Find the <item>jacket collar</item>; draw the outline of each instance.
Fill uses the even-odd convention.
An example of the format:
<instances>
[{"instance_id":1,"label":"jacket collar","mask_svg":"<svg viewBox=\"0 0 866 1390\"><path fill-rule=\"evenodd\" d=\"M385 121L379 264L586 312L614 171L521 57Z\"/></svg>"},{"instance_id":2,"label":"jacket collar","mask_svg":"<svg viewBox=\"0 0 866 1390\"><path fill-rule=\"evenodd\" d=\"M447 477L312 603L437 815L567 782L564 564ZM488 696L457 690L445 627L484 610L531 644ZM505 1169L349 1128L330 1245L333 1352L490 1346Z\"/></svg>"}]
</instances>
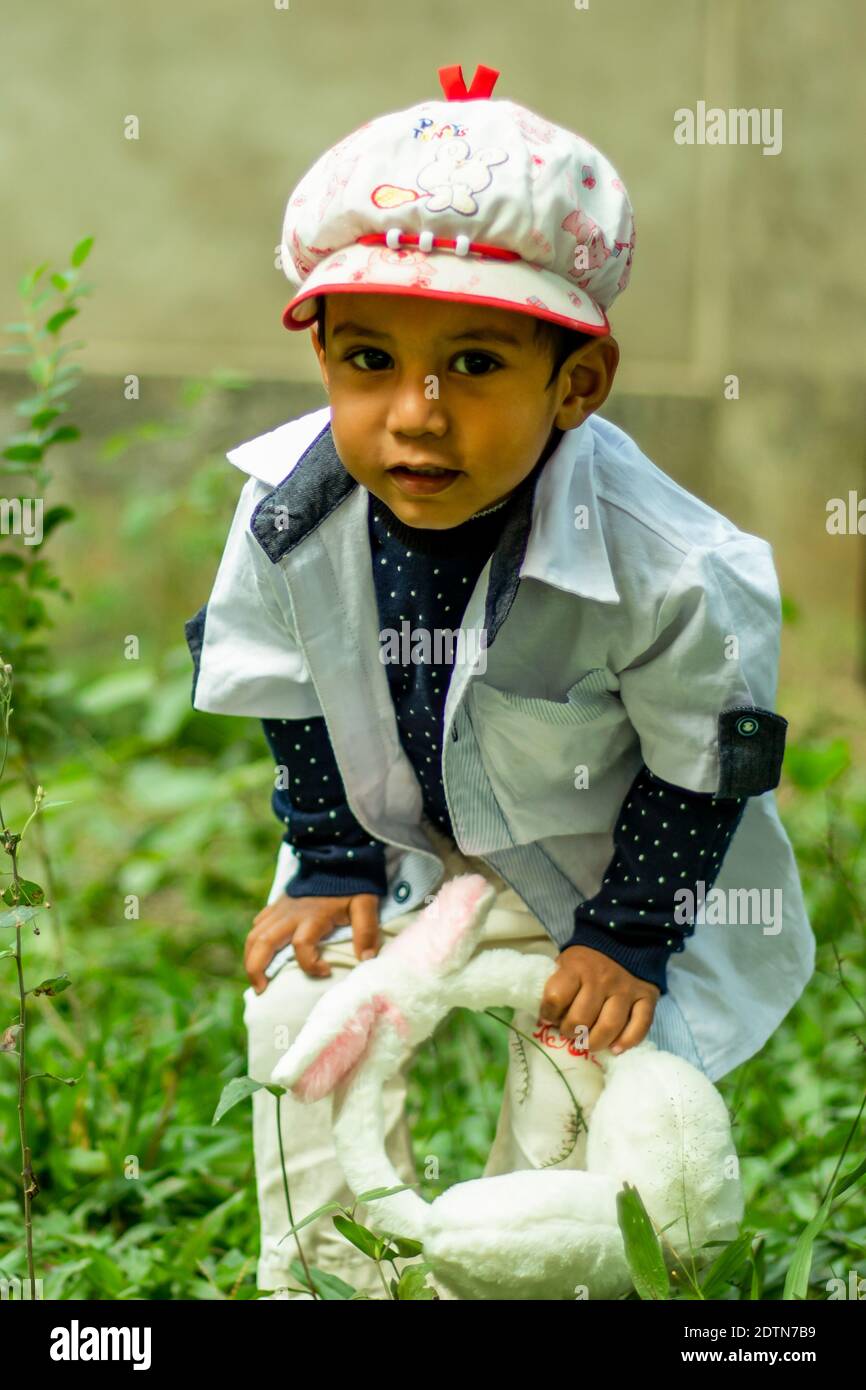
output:
<instances>
[{"instance_id":1,"label":"jacket collar","mask_svg":"<svg viewBox=\"0 0 866 1390\"><path fill-rule=\"evenodd\" d=\"M486 619L490 643L510 608L521 578L530 578L571 593L605 603L620 603L605 543L594 479L595 438L591 417L578 428L565 433L549 459L520 494L501 533L491 564ZM253 510L249 528L273 564L281 561L314 530L359 486L340 462L332 436L328 407L232 450L227 457L241 469L269 483L284 475ZM289 443L299 444L297 428L304 424L307 437L285 475L286 460L293 458Z\"/></svg>"}]
</instances>

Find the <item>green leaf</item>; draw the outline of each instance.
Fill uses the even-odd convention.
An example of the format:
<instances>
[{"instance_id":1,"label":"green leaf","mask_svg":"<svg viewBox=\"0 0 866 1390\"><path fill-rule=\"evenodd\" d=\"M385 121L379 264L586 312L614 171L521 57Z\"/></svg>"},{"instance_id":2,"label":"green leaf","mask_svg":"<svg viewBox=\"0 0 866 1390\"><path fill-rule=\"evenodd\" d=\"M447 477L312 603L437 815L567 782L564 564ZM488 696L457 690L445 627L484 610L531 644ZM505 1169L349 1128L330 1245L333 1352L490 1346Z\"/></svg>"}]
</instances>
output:
<instances>
[{"instance_id":1,"label":"green leaf","mask_svg":"<svg viewBox=\"0 0 866 1390\"><path fill-rule=\"evenodd\" d=\"M438 1296L435 1289L426 1283L426 1275L432 1269L430 1265L422 1262L405 1268L402 1272L394 1290L394 1297L400 1301L425 1301L436 1300Z\"/></svg>"},{"instance_id":2,"label":"green leaf","mask_svg":"<svg viewBox=\"0 0 866 1390\"><path fill-rule=\"evenodd\" d=\"M801 613L800 607L793 598L786 594L781 594L781 615L783 624L792 624L799 621Z\"/></svg>"},{"instance_id":3,"label":"green leaf","mask_svg":"<svg viewBox=\"0 0 866 1390\"><path fill-rule=\"evenodd\" d=\"M101 1176L108 1173L110 1166L108 1154L101 1150L88 1149L81 1147L72 1147L65 1150L65 1156L70 1169L74 1172L88 1176Z\"/></svg>"},{"instance_id":4,"label":"green leaf","mask_svg":"<svg viewBox=\"0 0 866 1390\"><path fill-rule=\"evenodd\" d=\"M704 1298L710 1300L718 1298L721 1292L730 1284L734 1283L738 1275L752 1264L751 1247L754 1232L746 1231L729 1243L727 1247L712 1264L702 1278L701 1287Z\"/></svg>"},{"instance_id":5,"label":"green leaf","mask_svg":"<svg viewBox=\"0 0 866 1390\"><path fill-rule=\"evenodd\" d=\"M818 1211L801 1233L796 1243L793 1256L785 1280L782 1296L782 1300L807 1299L813 1255L814 1241L826 1223L830 1210L832 1195L828 1194Z\"/></svg>"},{"instance_id":6,"label":"green leaf","mask_svg":"<svg viewBox=\"0 0 866 1390\"><path fill-rule=\"evenodd\" d=\"M21 416L31 418L37 413L45 409L48 398L47 393L42 392L37 395L25 399L15 404L13 408L15 414Z\"/></svg>"},{"instance_id":7,"label":"green leaf","mask_svg":"<svg viewBox=\"0 0 866 1390\"><path fill-rule=\"evenodd\" d=\"M866 1174L866 1156L849 1174L838 1179L833 1188L830 1200L834 1201L846 1190Z\"/></svg>"},{"instance_id":8,"label":"green leaf","mask_svg":"<svg viewBox=\"0 0 866 1390\"><path fill-rule=\"evenodd\" d=\"M142 662L126 662L128 668L99 678L94 682L80 690L77 702L79 709L90 715L111 714L145 698L155 683L155 676L149 669L143 668Z\"/></svg>"},{"instance_id":9,"label":"green leaf","mask_svg":"<svg viewBox=\"0 0 866 1390\"><path fill-rule=\"evenodd\" d=\"M20 298L27 298L32 292L38 280L48 267L48 262L45 262L26 274L19 281L18 290Z\"/></svg>"},{"instance_id":10,"label":"green leaf","mask_svg":"<svg viewBox=\"0 0 866 1390\"><path fill-rule=\"evenodd\" d=\"M18 886L19 896L17 900L25 905L34 906L44 903L45 895L43 888L36 882L24 879L18 879ZM15 889L14 883L10 883L0 894L0 900L10 906L16 906Z\"/></svg>"},{"instance_id":11,"label":"green leaf","mask_svg":"<svg viewBox=\"0 0 866 1390\"><path fill-rule=\"evenodd\" d=\"M58 408L52 407L38 412L32 418L31 423L34 429L43 429L55 419L61 412Z\"/></svg>"},{"instance_id":12,"label":"green leaf","mask_svg":"<svg viewBox=\"0 0 866 1390\"><path fill-rule=\"evenodd\" d=\"M814 1243L828 1221L833 1202L866 1173L866 1157L850 1173L838 1179L798 1238L786 1277L782 1295L783 1300L803 1300L807 1298L812 1264Z\"/></svg>"},{"instance_id":13,"label":"green leaf","mask_svg":"<svg viewBox=\"0 0 866 1390\"><path fill-rule=\"evenodd\" d=\"M50 277L51 283L59 290L65 293L69 286L69 281L66 276L59 272L55 272Z\"/></svg>"},{"instance_id":14,"label":"green leaf","mask_svg":"<svg viewBox=\"0 0 866 1390\"><path fill-rule=\"evenodd\" d=\"M785 757L785 770L794 785L805 791L820 789L835 781L851 764L851 747L845 738L836 738L825 743L808 747L794 743L787 749Z\"/></svg>"},{"instance_id":15,"label":"green leaf","mask_svg":"<svg viewBox=\"0 0 866 1390\"><path fill-rule=\"evenodd\" d=\"M400 1237L387 1233L387 1237L390 1243L396 1248L399 1255L403 1258L413 1258L423 1252L423 1246L421 1242L410 1238Z\"/></svg>"},{"instance_id":16,"label":"green leaf","mask_svg":"<svg viewBox=\"0 0 866 1390\"><path fill-rule=\"evenodd\" d=\"M65 323L69 321L79 313L79 310L70 306L60 310L49 318L45 323L45 327L48 332L52 334L58 333Z\"/></svg>"},{"instance_id":17,"label":"green leaf","mask_svg":"<svg viewBox=\"0 0 866 1390\"><path fill-rule=\"evenodd\" d=\"M25 334L30 332L31 325L27 323L17 322L8 322L3 325L3 330L9 333L18 334Z\"/></svg>"},{"instance_id":18,"label":"green leaf","mask_svg":"<svg viewBox=\"0 0 866 1390\"><path fill-rule=\"evenodd\" d=\"M31 379L40 387L46 387L51 377L51 370L50 363L45 359L40 357L32 361L27 369L27 372Z\"/></svg>"},{"instance_id":19,"label":"green leaf","mask_svg":"<svg viewBox=\"0 0 866 1390\"><path fill-rule=\"evenodd\" d=\"M40 909L33 907L17 907L11 911L0 914L0 928L6 927L13 928L24 924L39 914Z\"/></svg>"},{"instance_id":20,"label":"green leaf","mask_svg":"<svg viewBox=\"0 0 866 1390\"><path fill-rule=\"evenodd\" d=\"M418 1184L400 1184L402 1185L391 1187L381 1187L373 1189L357 1194L356 1200L361 1203L367 1203L373 1200L379 1200L385 1197L396 1194L400 1192L413 1189Z\"/></svg>"},{"instance_id":21,"label":"green leaf","mask_svg":"<svg viewBox=\"0 0 866 1390\"><path fill-rule=\"evenodd\" d=\"M670 1285L668 1272L662 1249L638 1190L627 1182L617 1194L617 1216L624 1243L626 1256L636 1291L642 1299L666 1300L670 1298Z\"/></svg>"},{"instance_id":22,"label":"green leaf","mask_svg":"<svg viewBox=\"0 0 866 1390\"><path fill-rule=\"evenodd\" d=\"M193 1225L190 1233L184 1241L175 1259L174 1263L179 1271L187 1271L196 1269L196 1261L212 1248L221 1228L236 1209L244 1207L248 1201L247 1193L242 1187L217 1206L213 1208L199 1221Z\"/></svg>"},{"instance_id":23,"label":"green leaf","mask_svg":"<svg viewBox=\"0 0 866 1390\"><path fill-rule=\"evenodd\" d=\"M49 535L54 528L62 522L74 519L76 513L71 507L64 505L58 505L49 508L44 512L42 527L43 539Z\"/></svg>"},{"instance_id":24,"label":"green leaf","mask_svg":"<svg viewBox=\"0 0 866 1390\"><path fill-rule=\"evenodd\" d=\"M313 1221L326 1214L336 1211L344 1212L344 1206L339 1202L334 1200L321 1205L294 1225L290 1226L286 1236L281 1237L280 1243Z\"/></svg>"},{"instance_id":25,"label":"green leaf","mask_svg":"<svg viewBox=\"0 0 866 1390\"><path fill-rule=\"evenodd\" d=\"M63 973L59 976L50 978L43 981L36 987L26 992L35 996L42 995L53 997L69 988L72 982L68 974Z\"/></svg>"},{"instance_id":26,"label":"green leaf","mask_svg":"<svg viewBox=\"0 0 866 1390\"><path fill-rule=\"evenodd\" d=\"M119 1293L127 1287L129 1280L122 1268L103 1251L94 1249L88 1266L88 1272L92 1277L98 1290L104 1293L112 1300L116 1299Z\"/></svg>"},{"instance_id":27,"label":"green leaf","mask_svg":"<svg viewBox=\"0 0 866 1390\"><path fill-rule=\"evenodd\" d=\"M79 241L71 253L70 262L72 266L76 267L82 264L87 258L91 250L94 243L94 236L90 235Z\"/></svg>"},{"instance_id":28,"label":"green leaf","mask_svg":"<svg viewBox=\"0 0 866 1390\"><path fill-rule=\"evenodd\" d=\"M386 1243L378 1238L368 1229L352 1219L342 1215L332 1217L334 1227L351 1243L366 1255L375 1260L380 1259Z\"/></svg>"},{"instance_id":29,"label":"green leaf","mask_svg":"<svg viewBox=\"0 0 866 1390\"><path fill-rule=\"evenodd\" d=\"M351 1299L355 1291L351 1286L337 1276L320 1270L316 1266L311 1266L310 1271L313 1282L312 1286L322 1299L328 1301L345 1301ZM302 1263L299 1259L294 1259L290 1267L291 1272L306 1289L310 1288Z\"/></svg>"},{"instance_id":30,"label":"green leaf","mask_svg":"<svg viewBox=\"0 0 866 1390\"><path fill-rule=\"evenodd\" d=\"M43 449L57 443L74 441L80 438L80 431L77 427L70 425L64 425L53 431L51 435L43 441Z\"/></svg>"},{"instance_id":31,"label":"green leaf","mask_svg":"<svg viewBox=\"0 0 866 1390\"><path fill-rule=\"evenodd\" d=\"M13 461L32 462L42 458L43 450L40 445L23 443L9 446L3 450L2 457Z\"/></svg>"},{"instance_id":32,"label":"green leaf","mask_svg":"<svg viewBox=\"0 0 866 1390\"><path fill-rule=\"evenodd\" d=\"M215 1126L225 1113L263 1087L263 1083L258 1082L248 1076L234 1077L223 1087L211 1124Z\"/></svg>"},{"instance_id":33,"label":"green leaf","mask_svg":"<svg viewBox=\"0 0 866 1390\"><path fill-rule=\"evenodd\" d=\"M56 371L54 375L54 382L57 383L76 380L82 373L82 367L76 363L61 365Z\"/></svg>"}]
</instances>

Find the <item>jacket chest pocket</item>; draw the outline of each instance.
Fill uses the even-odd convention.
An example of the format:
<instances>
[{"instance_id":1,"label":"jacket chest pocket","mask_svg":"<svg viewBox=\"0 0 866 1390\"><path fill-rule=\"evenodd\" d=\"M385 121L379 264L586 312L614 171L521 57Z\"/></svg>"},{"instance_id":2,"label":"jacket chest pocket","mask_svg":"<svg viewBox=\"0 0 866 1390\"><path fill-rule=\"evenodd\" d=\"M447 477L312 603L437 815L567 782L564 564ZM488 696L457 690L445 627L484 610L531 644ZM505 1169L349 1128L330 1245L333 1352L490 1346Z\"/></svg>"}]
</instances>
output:
<instances>
[{"instance_id":1,"label":"jacket chest pocket","mask_svg":"<svg viewBox=\"0 0 866 1390\"><path fill-rule=\"evenodd\" d=\"M516 844L530 843L548 836L608 832L621 802L624 776L633 776L637 736L619 696L607 688L605 669L591 670L569 689L563 702L502 691L476 681L471 685L470 696L473 725L484 767L503 815Z\"/></svg>"}]
</instances>

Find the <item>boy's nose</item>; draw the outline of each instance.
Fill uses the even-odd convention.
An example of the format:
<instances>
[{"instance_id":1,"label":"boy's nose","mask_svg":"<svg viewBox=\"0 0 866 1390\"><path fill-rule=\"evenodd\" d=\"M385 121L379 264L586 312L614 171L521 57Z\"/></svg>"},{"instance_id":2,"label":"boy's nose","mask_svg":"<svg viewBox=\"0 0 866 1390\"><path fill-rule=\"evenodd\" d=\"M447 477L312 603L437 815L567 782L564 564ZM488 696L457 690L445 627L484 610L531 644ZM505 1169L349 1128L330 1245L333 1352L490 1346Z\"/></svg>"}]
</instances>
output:
<instances>
[{"instance_id":1,"label":"boy's nose","mask_svg":"<svg viewBox=\"0 0 866 1390\"><path fill-rule=\"evenodd\" d=\"M395 385L389 404L388 415L388 427L392 434L412 437L429 434L440 436L447 432L448 424L447 414L438 396L439 386L435 376L420 377L416 379L406 380Z\"/></svg>"}]
</instances>

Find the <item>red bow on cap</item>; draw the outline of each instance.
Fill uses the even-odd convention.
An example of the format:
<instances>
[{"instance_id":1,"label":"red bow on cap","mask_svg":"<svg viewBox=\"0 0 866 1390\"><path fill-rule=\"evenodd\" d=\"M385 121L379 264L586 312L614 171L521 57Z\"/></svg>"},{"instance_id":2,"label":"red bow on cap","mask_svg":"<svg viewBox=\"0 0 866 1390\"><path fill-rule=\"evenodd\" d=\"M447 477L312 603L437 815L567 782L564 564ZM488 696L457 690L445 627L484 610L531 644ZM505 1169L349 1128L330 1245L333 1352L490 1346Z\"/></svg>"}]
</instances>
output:
<instances>
[{"instance_id":1,"label":"red bow on cap","mask_svg":"<svg viewBox=\"0 0 866 1390\"><path fill-rule=\"evenodd\" d=\"M461 65L452 65L438 69L438 74L444 95L447 100L462 100L484 98L489 98L500 74L498 70L478 64L470 87L467 92Z\"/></svg>"}]
</instances>

